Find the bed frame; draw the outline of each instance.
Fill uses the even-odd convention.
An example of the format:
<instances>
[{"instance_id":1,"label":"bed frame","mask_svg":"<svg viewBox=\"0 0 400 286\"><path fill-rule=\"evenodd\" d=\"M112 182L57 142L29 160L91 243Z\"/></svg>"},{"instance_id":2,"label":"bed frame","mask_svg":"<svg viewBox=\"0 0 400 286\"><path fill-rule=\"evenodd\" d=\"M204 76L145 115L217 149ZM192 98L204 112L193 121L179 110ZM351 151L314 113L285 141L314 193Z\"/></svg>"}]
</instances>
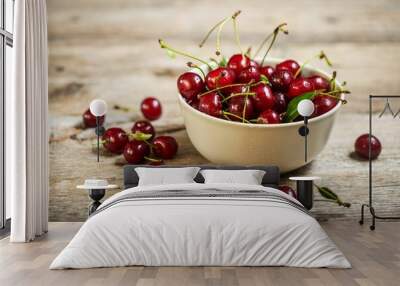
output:
<instances>
[{"instance_id":1,"label":"bed frame","mask_svg":"<svg viewBox=\"0 0 400 286\"><path fill-rule=\"evenodd\" d=\"M134 187L138 185L139 178L135 170L136 167L162 168L192 167L199 167L202 169L215 169L236 170L257 169L267 171L262 181L262 185L267 187L278 188L280 179L280 172L277 166L262 165L246 166L238 166L228 165L224 166L212 165L166 165L160 166L138 165L125 165L123 170L124 184L124 189L130 188ZM204 179L200 173L195 177L195 181L199 183L203 183Z\"/></svg>"}]
</instances>

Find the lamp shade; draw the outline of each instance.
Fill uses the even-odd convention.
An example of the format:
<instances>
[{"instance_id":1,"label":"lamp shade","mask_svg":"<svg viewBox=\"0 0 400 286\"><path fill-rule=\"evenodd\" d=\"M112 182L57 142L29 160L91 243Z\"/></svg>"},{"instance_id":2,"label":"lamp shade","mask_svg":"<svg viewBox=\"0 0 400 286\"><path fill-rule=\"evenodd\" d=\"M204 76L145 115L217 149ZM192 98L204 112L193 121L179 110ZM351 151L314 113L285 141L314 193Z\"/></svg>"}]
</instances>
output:
<instances>
[{"instance_id":1,"label":"lamp shade","mask_svg":"<svg viewBox=\"0 0 400 286\"><path fill-rule=\"evenodd\" d=\"M99 117L105 115L107 111L107 105L105 101L100 99L94 99L90 104L90 111L94 116Z\"/></svg>"},{"instance_id":2,"label":"lamp shade","mask_svg":"<svg viewBox=\"0 0 400 286\"><path fill-rule=\"evenodd\" d=\"M303 99L305 100L300 101L297 107L298 112L301 116L305 117L309 117L313 114L314 110L314 104L311 100L307 99Z\"/></svg>"}]
</instances>

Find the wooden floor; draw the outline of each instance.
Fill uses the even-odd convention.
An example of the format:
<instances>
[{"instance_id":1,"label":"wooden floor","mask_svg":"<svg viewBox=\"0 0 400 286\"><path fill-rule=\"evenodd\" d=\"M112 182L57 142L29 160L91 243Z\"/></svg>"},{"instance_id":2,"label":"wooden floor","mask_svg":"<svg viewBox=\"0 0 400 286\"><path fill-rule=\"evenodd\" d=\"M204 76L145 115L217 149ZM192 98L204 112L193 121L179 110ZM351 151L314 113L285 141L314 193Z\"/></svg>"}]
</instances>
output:
<instances>
[{"instance_id":1,"label":"wooden floor","mask_svg":"<svg viewBox=\"0 0 400 286\"><path fill-rule=\"evenodd\" d=\"M186 285L225 285L229 286L240 285L246 286L277 285L366 285L380 285L384 286L399 285L400 259L400 223L395 222L379 223L375 232L371 232L367 225L360 226L355 222L330 222L321 224L332 239L344 253L352 264L353 268L348 270L336 269L314 269L271 267L136 267L78 270L48 270L48 266L81 226L81 223L50 223L50 232L42 238L28 244L9 244L8 238L0 240L0 285L4 286L35 285L71 286L78 285L138 285L142 286L165 285L171 286Z\"/></svg>"}]
</instances>

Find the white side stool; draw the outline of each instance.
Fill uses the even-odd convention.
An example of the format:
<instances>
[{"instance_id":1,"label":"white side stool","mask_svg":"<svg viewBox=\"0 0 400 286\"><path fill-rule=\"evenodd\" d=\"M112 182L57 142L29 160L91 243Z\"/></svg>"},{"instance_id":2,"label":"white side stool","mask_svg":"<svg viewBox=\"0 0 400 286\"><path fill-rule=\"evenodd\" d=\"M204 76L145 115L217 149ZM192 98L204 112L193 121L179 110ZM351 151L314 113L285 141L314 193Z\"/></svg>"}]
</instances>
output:
<instances>
[{"instance_id":1,"label":"white side stool","mask_svg":"<svg viewBox=\"0 0 400 286\"><path fill-rule=\"evenodd\" d=\"M85 180L85 184L83 185L79 185L78 184L77 189L83 189L88 190L88 193L89 197L94 201L89 205L88 210L89 217L93 212L95 212L97 209L101 204L100 200L104 197L106 190L111 189L115 189L119 188L118 185L109 185L107 181L108 180L89 179Z\"/></svg>"}]
</instances>

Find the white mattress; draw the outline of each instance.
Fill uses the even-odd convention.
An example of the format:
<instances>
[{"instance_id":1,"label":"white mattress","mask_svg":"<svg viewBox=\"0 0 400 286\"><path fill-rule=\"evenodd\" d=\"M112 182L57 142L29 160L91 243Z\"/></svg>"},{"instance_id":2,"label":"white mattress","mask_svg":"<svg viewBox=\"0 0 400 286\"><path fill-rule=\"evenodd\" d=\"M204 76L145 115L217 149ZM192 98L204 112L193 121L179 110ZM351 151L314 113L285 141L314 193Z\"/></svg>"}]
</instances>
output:
<instances>
[{"instance_id":1,"label":"white mattress","mask_svg":"<svg viewBox=\"0 0 400 286\"><path fill-rule=\"evenodd\" d=\"M298 202L280 191L266 187L250 185L204 184L174 185L137 187L123 191L106 200L100 207L99 212L87 220L72 240L51 264L50 269L108 267L135 265L158 266L279 266L349 268L350 264L313 217L293 205ZM254 190L263 191L291 202L292 205L275 200L266 200L261 198L211 197L188 197L156 198L125 200L121 199L137 192L174 190L207 191L207 189L222 190Z\"/></svg>"}]
</instances>

